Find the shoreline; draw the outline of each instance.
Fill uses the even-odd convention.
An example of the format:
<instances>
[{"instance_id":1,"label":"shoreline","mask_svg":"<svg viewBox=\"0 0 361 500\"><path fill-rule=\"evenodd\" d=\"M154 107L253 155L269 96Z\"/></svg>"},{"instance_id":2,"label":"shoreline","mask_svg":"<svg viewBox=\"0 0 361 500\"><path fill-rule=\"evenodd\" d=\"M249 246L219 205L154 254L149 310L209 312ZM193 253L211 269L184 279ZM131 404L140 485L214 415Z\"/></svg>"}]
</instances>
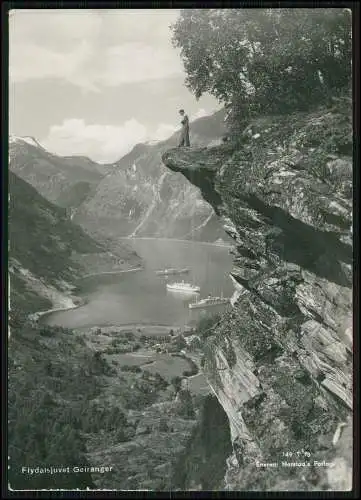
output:
<instances>
[{"instance_id":1,"label":"shoreline","mask_svg":"<svg viewBox=\"0 0 361 500\"><path fill-rule=\"evenodd\" d=\"M102 330L100 334L106 335L110 331L115 329L119 331L116 333L122 333L122 331L127 331L130 329L141 330L136 333L142 334L144 330L155 329L159 329L164 331L159 332L159 335L169 335L169 331L173 329L174 335L181 333L182 334L188 334L192 332L192 327L185 325L172 325L158 324L146 322L144 323L125 323L117 325L115 324L95 325L79 327L72 328L73 330L78 332L82 332L90 330Z\"/></svg>"},{"instance_id":2,"label":"shoreline","mask_svg":"<svg viewBox=\"0 0 361 500\"><path fill-rule=\"evenodd\" d=\"M74 303L72 305L64 307L58 307L54 308L44 311L40 311L33 313L29 315L29 319L33 321L38 322L42 318L53 313L62 311L66 311L76 309L81 307L87 304L87 301L85 299L77 297L65 297L71 300L77 300L78 303ZM93 276L97 276L107 274L120 274L134 272L144 270L143 266L138 268L128 269L129 270L111 271L86 275L78 279L80 281L85 278Z\"/></svg>"},{"instance_id":3,"label":"shoreline","mask_svg":"<svg viewBox=\"0 0 361 500\"><path fill-rule=\"evenodd\" d=\"M71 306L55 308L44 311L36 312L29 315L29 319L33 321L38 322L40 318L55 312L71 310L76 309L86 304L86 300L82 300L79 304L74 304Z\"/></svg>"}]
</instances>

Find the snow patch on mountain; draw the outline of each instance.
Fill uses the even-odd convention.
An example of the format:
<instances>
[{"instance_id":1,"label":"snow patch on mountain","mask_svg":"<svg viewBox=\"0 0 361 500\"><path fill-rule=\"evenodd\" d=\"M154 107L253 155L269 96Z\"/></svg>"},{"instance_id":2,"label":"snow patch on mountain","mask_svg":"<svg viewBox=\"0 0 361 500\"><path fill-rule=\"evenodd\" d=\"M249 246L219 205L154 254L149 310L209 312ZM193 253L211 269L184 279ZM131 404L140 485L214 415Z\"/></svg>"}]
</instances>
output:
<instances>
[{"instance_id":1,"label":"snow patch on mountain","mask_svg":"<svg viewBox=\"0 0 361 500\"><path fill-rule=\"evenodd\" d=\"M44 150L45 148L34 138L30 136L18 136L13 135L9 136L9 144L21 142L24 142L32 146L40 148Z\"/></svg>"}]
</instances>

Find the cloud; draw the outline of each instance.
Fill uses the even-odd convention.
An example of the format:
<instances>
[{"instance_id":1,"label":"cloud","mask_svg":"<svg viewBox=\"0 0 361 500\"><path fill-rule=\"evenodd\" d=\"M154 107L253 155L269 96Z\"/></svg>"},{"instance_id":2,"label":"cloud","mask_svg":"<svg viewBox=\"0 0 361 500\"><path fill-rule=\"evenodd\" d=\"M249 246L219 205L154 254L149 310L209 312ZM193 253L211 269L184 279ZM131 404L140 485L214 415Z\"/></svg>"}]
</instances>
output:
<instances>
[{"instance_id":1,"label":"cloud","mask_svg":"<svg viewBox=\"0 0 361 500\"><path fill-rule=\"evenodd\" d=\"M190 119L191 121L207 116L211 114L205 110L206 109L200 108L195 113L191 115Z\"/></svg>"},{"instance_id":2,"label":"cloud","mask_svg":"<svg viewBox=\"0 0 361 500\"><path fill-rule=\"evenodd\" d=\"M63 156L79 155L87 156L95 161L102 163L112 162L116 161L129 152L136 144L149 142L151 143L166 140L180 128L174 125L163 123L158 126L155 130L149 130L142 124L133 118L129 119L119 126L99 124L87 124L84 119L72 118L70 119L65 119L61 125L55 125L51 126L47 136L39 141L48 151Z\"/></svg>"},{"instance_id":3,"label":"cloud","mask_svg":"<svg viewBox=\"0 0 361 500\"><path fill-rule=\"evenodd\" d=\"M179 10L175 9L114 9L109 11L100 11L100 13L109 45L118 45L120 40L124 43L130 43L139 41L141 33L142 40L149 45L163 43L170 44L170 33L169 28L170 24L174 23L179 14Z\"/></svg>"},{"instance_id":4,"label":"cloud","mask_svg":"<svg viewBox=\"0 0 361 500\"><path fill-rule=\"evenodd\" d=\"M97 91L101 86L106 87L130 83L160 80L182 74L182 66L178 51L171 46L169 25L176 19L178 11L172 10L116 10L112 11L86 10L22 10L14 9L9 22L9 55L10 79L15 82L37 79L54 78L68 81L74 85L90 90Z\"/></svg>"},{"instance_id":5,"label":"cloud","mask_svg":"<svg viewBox=\"0 0 361 500\"><path fill-rule=\"evenodd\" d=\"M146 128L134 118L128 120L121 126L94 124L88 124L82 119L65 119L61 125L53 125L50 129L47 137L39 141L51 152L61 155L80 155L87 156L96 161L103 162L114 162L129 152L135 144L146 141L148 137Z\"/></svg>"},{"instance_id":6,"label":"cloud","mask_svg":"<svg viewBox=\"0 0 361 500\"><path fill-rule=\"evenodd\" d=\"M19 82L31 79L56 78L64 79L76 85L89 90L97 91L98 87L81 70L86 63L90 62L91 56L91 48L86 41L83 41L70 52L66 53L53 51L46 47L42 47L31 44L24 46L20 46L16 44L10 45L9 52L9 56L11 68L10 75L12 80Z\"/></svg>"},{"instance_id":7,"label":"cloud","mask_svg":"<svg viewBox=\"0 0 361 500\"><path fill-rule=\"evenodd\" d=\"M105 86L113 86L125 83L136 83L153 80L160 80L183 74L180 60L174 56L174 51L169 48L160 49L138 42L134 42L108 48L105 53L104 67L98 77L98 81Z\"/></svg>"},{"instance_id":8,"label":"cloud","mask_svg":"<svg viewBox=\"0 0 361 500\"><path fill-rule=\"evenodd\" d=\"M161 141L169 138L179 127L169 124L160 124L153 135L152 139L155 140Z\"/></svg>"},{"instance_id":9,"label":"cloud","mask_svg":"<svg viewBox=\"0 0 361 500\"><path fill-rule=\"evenodd\" d=\"M9 22L9 34L10 44L15 43L24 46L31 44L41 47L45 46L50 50L58 51L63 49L65 53L84 40L90 43L99 39L102 29L102 18L97 12L92 10L60 9L13 9Z\"/></svg>"}]
</instances>

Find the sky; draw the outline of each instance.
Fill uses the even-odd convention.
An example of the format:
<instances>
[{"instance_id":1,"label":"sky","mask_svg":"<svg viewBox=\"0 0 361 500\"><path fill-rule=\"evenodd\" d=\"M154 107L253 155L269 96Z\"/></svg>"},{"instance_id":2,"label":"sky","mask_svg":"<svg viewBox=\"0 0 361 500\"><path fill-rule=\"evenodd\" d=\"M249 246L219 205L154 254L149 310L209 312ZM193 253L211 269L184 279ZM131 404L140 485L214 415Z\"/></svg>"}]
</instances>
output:
<instances>
[{"instance_id":1,"label":"sky","mask_svg":"<svg viewBox=\"0 0 361 500\"><path fill-rule=\"evenodd\" d=\"M175 9L131 10L82 9L77 10L13 9L9 14L9 134L20 136L33 136L49 151L62 155L85 155L99 162L114 162L130 151L136 143L164 139L180 128L178 110L183 107L191 119L211 114L220 108L220 104L211 95L205 95L198 102L184 85L185 75L179 51L172 46L170 26L177 18L179 11Z\"/></svg>"}]
</instances>

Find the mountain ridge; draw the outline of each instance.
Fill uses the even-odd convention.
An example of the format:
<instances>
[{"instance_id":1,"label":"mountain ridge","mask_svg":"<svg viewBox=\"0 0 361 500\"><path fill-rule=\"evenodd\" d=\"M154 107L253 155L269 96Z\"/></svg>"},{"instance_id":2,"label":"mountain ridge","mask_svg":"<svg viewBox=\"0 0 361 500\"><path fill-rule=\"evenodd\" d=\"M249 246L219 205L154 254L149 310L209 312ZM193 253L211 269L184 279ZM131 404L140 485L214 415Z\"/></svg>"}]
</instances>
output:
<instances>
[{"instance_id":1,"label":"mountain ridge","mask_svg":"<svg viewBox=\"0 0 361 500\"><path fill-rule=\"evenodd\" d=\"M93 164L103 165L103 163L98 162L85 155L80 154L66 155L61 155L57 153L52 152L46 148L33 136L18 136L14 134L9 134L9 144L22 143L26 143L26 144L34 147L39 148L46 152L50 156L54 156L58 158L69 159L74 158L83 160L89 162Z\"/></svg>"},{"instance_id":2,"label":"mountain ridge","mask_svg":"<svg viewBox=\"0 0 361 500\"><path fill-rule=\"evenodd\" d=\"M99 240L106 237L115 239L130 236L147 236L214 241L222 237L222 231L213 213L212 207L203 200L198 189L183 180L182 176L167 171L162 165L161 156L163 151L177 144L179 132L175 132L167 139L152 144L138 143L125 155L114 163L98 164L84 156L57 156L20 138L9 141L10 169L32 185L46 198L58 205L67 209L69 217L93 237ZM192 143L200 145L217 145L226 131L224 122L225 110L219 110L212 115L199 118L191 123L191 131Z\"/></svg>"},{"instance_id":3,"label":"mountain ridge","mask_svg":"<svg viewBox=\"0 0 361 500\"><path fill-rule=\"evenodd\" d=\"M65 208L70 208L79 202L78 198L71 197L71 192L78 183L82 183L84 188L86 183L86 192L89 193L94 185L97 184L106 173L106 169L100 165L85 157L62 157L49 152L35 139L30 137L23 137L9 136L9 169L31 185L42 195L48 200ZM63 203L64 198L69 205Z\"/></svg>"},{"instance_id":4,"label":"mountain ridge","mask_svg":"<svg viewBox=\"0 0 361 500\"><path fill-rule=\"evenodd\" d=\"M116 238L129 236L150 237L163 237L209 241L215 241L221 237L222 231L210 205L203 200L197 188L185 182L182 176L167 171L162 164L161 155L166 150L177 145L179 132L175 132L167 139L154 144L138 144L126 155L112 165L107 176L100 181L96 188L94 196L88 197L76 210L74 220L88 231ZM203 145L219 144L226 130L224 122L225 112L221 110L210 116L200 118L191 123L191 139L194 144Z\"/></svg>"}]
</instances>

